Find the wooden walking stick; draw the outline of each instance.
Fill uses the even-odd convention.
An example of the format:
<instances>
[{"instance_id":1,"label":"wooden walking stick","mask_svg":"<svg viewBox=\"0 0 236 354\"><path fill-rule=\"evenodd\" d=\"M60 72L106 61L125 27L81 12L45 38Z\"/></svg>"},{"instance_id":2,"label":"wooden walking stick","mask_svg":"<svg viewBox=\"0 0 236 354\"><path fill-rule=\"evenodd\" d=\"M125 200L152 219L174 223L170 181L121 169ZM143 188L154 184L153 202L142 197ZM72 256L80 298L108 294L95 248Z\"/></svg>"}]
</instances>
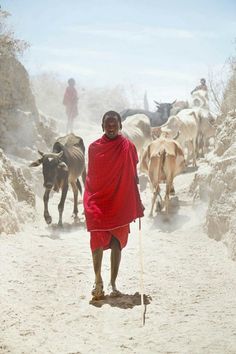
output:
<instances>
[{"instance_id":1,"label":"wooden walking stick","mask_svg":"<svg viewBox=\"0 0 236 354\"><path fill-rule=\"evenodd\" d=\"M145 320L146 306L144 303L144 293L143 276L143 265L142 248L142 242L141 225L141 218L139 218L139 249L140 267L140 285L141 303L142 316L141 318L142 322L142 326L146 325L145 324Z\"/></svg>"}]
</instances>

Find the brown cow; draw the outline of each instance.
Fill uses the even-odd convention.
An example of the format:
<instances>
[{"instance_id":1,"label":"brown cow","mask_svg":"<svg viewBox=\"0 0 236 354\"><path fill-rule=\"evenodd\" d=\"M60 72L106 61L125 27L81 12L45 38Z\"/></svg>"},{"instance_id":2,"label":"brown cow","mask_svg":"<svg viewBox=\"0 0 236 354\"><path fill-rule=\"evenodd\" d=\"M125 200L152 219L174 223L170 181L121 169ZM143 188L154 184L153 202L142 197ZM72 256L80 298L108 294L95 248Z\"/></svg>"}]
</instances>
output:
<instances>
[{"instance_id":1,"label":"brown cow","mask_svg":"<svg viewBox=\"0 0 236 354\"><path fill-rule=\"evenodd\" d=\"M71 184L74 195L74 208L73 213L75 218L77 218L78 210L77 204L78 200L78 188L82 194L82 189L78 177L82 175L83 182L85 183L86 174L85 165L85 149L83 139L73 134L68 135L60 138L53 144L53 153L43 153L39 151L39 153L42 157L36 161L31 163L29 167L34 167L42 164L43 170L44 183L45 191L43 199L44 201L44 217L46 222L49 224L53 221L48 210L48 205L49 195L52 188L56 191L62 190L61 199L58 206L59 216L58 226L62 226L62 216L69 183Z\"/></svg>"},{"instance_id":2,"label":"brown cow","mask_svg":"<svg viewBox=\"0 0 236 354\"><path fill-rule=\"evenodd\" d=\"M151 207L150 216L153 216L153 211L156 200L158 195L162 201L160 194L160 182L166 182L165 206L165 210L168 215L169 207L169 198L171 191L173 187L173 181L174 177L182 171L185 165L184 154L183 150L178 142L173 139L169 139L161 136L160 138L155 140L149 144L143 156L141 163L141 170L147 173L149 177L153 191L152 205Z\"/></svg>"}]
</instances>

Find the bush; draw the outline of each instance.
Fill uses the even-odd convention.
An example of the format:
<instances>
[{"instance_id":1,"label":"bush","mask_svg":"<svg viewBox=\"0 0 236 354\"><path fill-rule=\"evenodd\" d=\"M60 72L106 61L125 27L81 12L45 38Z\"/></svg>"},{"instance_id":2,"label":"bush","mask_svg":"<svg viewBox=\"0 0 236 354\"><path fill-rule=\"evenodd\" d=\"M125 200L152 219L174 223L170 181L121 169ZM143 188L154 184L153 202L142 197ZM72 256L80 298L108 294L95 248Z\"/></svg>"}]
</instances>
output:
<instances>
[{"instance_id":1,"label":"bush","mask_svg":"<svg viewBox=\"0 0 236 354\"><path fill-rule=\"evenodd\" d=\"M14 32L8 29L8 27L6 24L6 20L10 15L11 14L6 11L2 11L0 7L0 56L11 56L15 57L19 54L22 54L27 47L29 47L29 44L25 41L17 39L14 38Z\"/></svg>"},{"instance_id":2,"label":"bush","mask_svg":"<svg viewBox=\"0 0 236 354\"><path fill-rule=\"evenodd\" d=\"M230 76L228 82L227 82L225 90L223 94L223 98L221 106L221 110L223 114L227 114L229 111L234 110L236 109L236 57L234 57L230 59Z\"/></svg>"}]
</instances>

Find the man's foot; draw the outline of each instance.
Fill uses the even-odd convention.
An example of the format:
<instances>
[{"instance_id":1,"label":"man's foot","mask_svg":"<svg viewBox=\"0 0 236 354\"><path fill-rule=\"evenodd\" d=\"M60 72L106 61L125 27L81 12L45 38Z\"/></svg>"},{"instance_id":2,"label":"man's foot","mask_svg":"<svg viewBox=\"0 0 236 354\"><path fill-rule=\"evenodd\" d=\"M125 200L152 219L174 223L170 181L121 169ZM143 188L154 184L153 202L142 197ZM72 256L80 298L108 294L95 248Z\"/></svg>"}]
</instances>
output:
<instances>
[{"instance_id":1,"label":"man's foot","mask_svg":"<svg viewBox=\"0 0 236 354\"><path fill-rule=\"evenodd\" d=\"M97 284L95 283L92 290L91 294L93 295L93 300L99 300L104 298L103 283L97 283Z\"/></svg>"},{"instance_id":2,"label":"man's foot","mask_svg":"<svg viewBox=\"0 0 236 354\"><path fill-rule=\"evenodd\" d=\"M112 286L110 283L108 286L108 292L110 297L118 297L122 295L122 294L116 287L116 285Z\"/></svg>"}]
</instances>

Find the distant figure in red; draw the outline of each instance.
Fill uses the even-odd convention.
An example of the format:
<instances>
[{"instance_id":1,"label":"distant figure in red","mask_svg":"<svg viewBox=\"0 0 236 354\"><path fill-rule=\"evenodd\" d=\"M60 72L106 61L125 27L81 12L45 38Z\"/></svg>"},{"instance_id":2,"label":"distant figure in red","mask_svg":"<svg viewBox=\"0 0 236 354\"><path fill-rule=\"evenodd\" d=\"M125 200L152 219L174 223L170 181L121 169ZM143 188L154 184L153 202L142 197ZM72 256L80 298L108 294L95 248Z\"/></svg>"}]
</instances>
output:
<instances>
[{"instance_id":1,"label":"distant figure in red","mask_svg":"<svg viewBox=\"0 0 236 354\"><path fill-rule=\"evenodd\" d=\"M66 113L68 118L67 125L66 133L72 133L73 131L73 127L74 119L78 114L78 94L76 89L75 88L75 80L71 77L68 81L68 86L66 89L63 100L63 104L65 105L66 109Z\"/></svg>"}]
</instances>

